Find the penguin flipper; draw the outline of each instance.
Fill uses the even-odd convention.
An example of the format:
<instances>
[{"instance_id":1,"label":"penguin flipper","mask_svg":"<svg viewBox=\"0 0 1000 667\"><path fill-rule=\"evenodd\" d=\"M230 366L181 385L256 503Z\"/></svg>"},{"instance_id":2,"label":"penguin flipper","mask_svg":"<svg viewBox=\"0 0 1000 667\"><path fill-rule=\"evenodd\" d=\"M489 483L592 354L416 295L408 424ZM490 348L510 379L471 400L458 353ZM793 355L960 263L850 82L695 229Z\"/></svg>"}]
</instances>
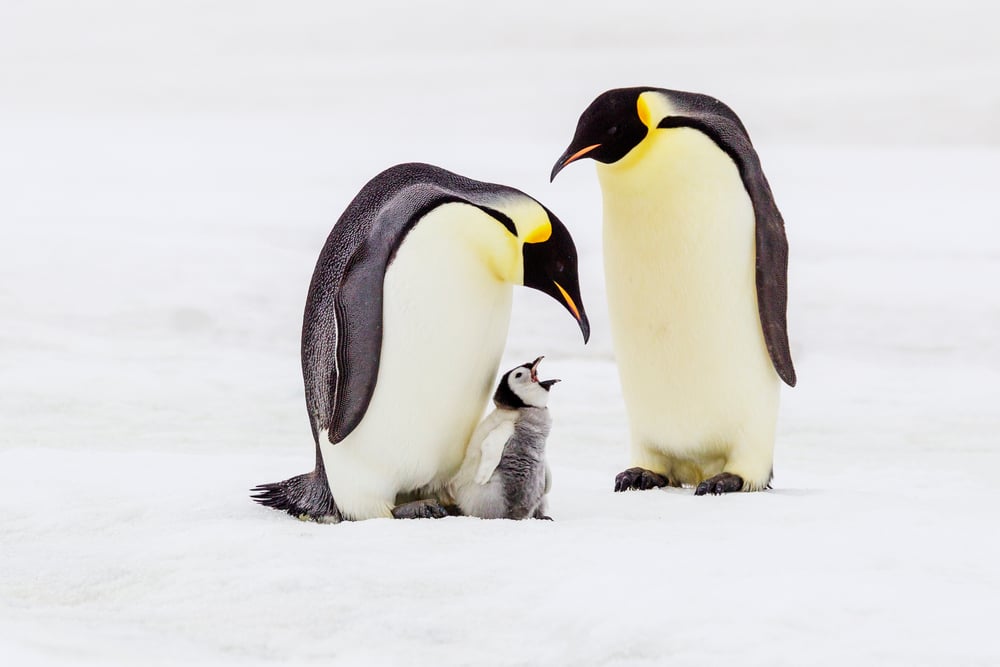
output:
<instances>
[{"instance_id":1,"label":"penguin flipper","mask_svg":"<svg viewBox=\"0 0 1000 667\"><path fill-rule=\"evenodd\" d=\"M788 246L783 219L774 201L769 185L755 159L755 171L750 183L744 174L744 182L751 199L755 215L756 264L756 287L760 320L768 352L777 373L782 380L793 388L797 380L790 352L786 322Z\"/></svg>"},{"instance_id":2,"label":"penguin flipper","mask_svg":"<svg viewBox=\"0 0 1000 667\"><path fill-rule=\"evenodd\" d=\"M502 421L499 425L487 434L480 446L481 454L480 462L474 480L477 484L484 485L488 483L500 462L505 446L514 433L514 424L509 421Z\"/></svg>"},{"instance_id":3,"label":"penguin flipper","mask_svg":"<svg viewBox=\"0 0 1000 667\"><path fill-rule=\"evenodd\" d=\"M783 220L761 166L759 157L742 122L730 108L720 101L705 95L663 90L680 110L681 114L668 116L658 123L657 128L691 127L705 134L727 153L736 165L745 189L750 198L755 218L755 238L756 262L755 277L759 317L769 356L779 377L790 386L796 386L796 376L789 347L786 318L788 245Z\"/></svg>"}]
</instances>

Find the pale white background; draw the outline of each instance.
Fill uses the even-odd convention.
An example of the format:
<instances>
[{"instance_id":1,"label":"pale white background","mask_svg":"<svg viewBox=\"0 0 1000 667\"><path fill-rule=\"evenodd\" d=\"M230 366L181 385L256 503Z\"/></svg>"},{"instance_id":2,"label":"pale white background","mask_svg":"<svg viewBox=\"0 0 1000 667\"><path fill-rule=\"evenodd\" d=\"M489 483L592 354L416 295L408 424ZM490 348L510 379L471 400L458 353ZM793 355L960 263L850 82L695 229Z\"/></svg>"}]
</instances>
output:
<instances>
[{"instance_id":1,"label":"pale white background","mask_svg":"<svg viewBox=\"0 0 1000 667\"><path fill-rule=\"evenodd\" d=\"M1000 407L1000 46L994 2L551 3L367 2L95 2L2 0L0 7L0 659L5 664L498 664L986 665L1000 663L1000 543L997 532ZM301 311L316 256L335 218L365 181L387 165L409 160L430 161L479 179L509 183L541 199L563 219L577 239L593 342L584 348L569 316L541 294L518 294L505 366L546 354L548 372L564 379L553 393L553 523L470 520L309 525L249 503L248 487L309 470L313 458L297 356ZM625 420L609 341L600 254L600 197L590 164L573 165L551 186L546 178L587 103L604 88L650 84L712 93L736 108L750 130L787 223L791 247L789 328L801 385L784 393L773 492L697 499L686 489L615 496L612 477L625 466Z\"/></svg>"}]
</instances>

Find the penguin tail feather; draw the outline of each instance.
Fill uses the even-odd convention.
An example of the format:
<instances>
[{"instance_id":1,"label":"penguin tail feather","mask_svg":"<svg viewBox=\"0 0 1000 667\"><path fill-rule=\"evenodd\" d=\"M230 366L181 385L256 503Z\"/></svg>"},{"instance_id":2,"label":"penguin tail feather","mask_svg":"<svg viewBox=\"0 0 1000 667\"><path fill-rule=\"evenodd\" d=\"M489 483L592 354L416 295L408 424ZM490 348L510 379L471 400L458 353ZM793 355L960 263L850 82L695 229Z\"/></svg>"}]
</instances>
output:
<instances>
[{"instance_id":1,"label":"penguin tail feather","mask_svg":"<svg viewBox=\"0 0 1000 667\"><path fill-rule=\"evenodd\" d=\"M308 520L326 523L339 523L342 519L329 488L324 471L316 470L280 482L259 485L251 490L251 499L261 505L285 512L302 520Z\"/></svg>"}]
</instances>

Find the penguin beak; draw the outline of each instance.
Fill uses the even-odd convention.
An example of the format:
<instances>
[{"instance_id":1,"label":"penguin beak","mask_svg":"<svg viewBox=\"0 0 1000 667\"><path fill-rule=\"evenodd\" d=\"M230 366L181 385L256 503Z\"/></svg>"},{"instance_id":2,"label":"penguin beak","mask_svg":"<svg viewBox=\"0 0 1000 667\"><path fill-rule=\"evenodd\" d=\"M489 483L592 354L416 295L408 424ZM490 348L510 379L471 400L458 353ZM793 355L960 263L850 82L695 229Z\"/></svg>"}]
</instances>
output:
<instances>
[{"instance_id":1,"label":"penguin beak","mask_svg":"<svg viewBox=\"0 0 1000 667\"><path fill-rule=\"evenodd\" d=\"M552 182L558 173L567 165L585 156L589 153L601 146L601 144L593 144L577 150L572 144L556 162L550 174L550 182Z\"/></svg>"},{"instance_id":2,"label":"penguin beak","mask_svg":"<svg viewBox=\"0 0 1000 667\"><path fill-rule=\"evenodd\" d=\"M539 356L530 364L529 369L530 377L532 382L539 382L537 374L537 368L544 356Z\"/></svg>"},{"instance_id":3,"label":"penguin beak","mask_svg":"<svg viewBox=\"0 0 1000 667\"><path fill-rule=\"evenodd\" d=\"M531 381L537 383L548 392L550 390L551 386L560 381L559 379L553 379L542 381L538 379L537 371L539 363L545 356L540 356L534 360L529 367Z\"/></svg>"},{"instance_id":4,"label":"penguin beak","mask_svg":"<svg viewBox=\"0 0 1000 667\"><path fill-rule=\"evenodd\" d=\"M590 330L589 322L581 299L578 274L577 255L575 245L569 232L557 217L546 209L551 223L551 233L545 241L533 243L524 243L522 250L524 273L523 285L547 294L562 304L577 322L583 336L585 344L589 340Z\"/></svg>"}]
</instances>

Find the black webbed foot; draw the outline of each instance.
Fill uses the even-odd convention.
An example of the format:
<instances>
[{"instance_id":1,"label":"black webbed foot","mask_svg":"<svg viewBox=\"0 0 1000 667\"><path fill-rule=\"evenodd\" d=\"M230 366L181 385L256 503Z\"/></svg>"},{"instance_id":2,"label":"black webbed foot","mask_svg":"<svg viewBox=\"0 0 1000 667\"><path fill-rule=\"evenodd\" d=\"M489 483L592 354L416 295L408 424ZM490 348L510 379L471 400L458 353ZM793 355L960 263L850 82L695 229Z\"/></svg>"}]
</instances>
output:
<instances>
[{"instance_id":1,"label":"black webbed foot","mask_svg":"<svg viewBox=\"0 0 1000 667\"><path fill-rule=\"evenodd\" d=\"M448 509L436 500L430 499L426 500L420 500L406 503L396 506L392 511L392 516L397 519L437 519L445 517L449 515Z\"/></svg>"},{"instance_id":2,"label":"black webbed foot","mask_svg":"<svg viewBox=\"0 0 1000 667\"><path fill-rule=\"evenodd\" d=\"M694 495L699 496L708 494L717 495L734 492L741 491L744 483L742 477L731 473L724 472L710 478L701 482L697 487Z\"/></svg>"},{"instance_id":3,"label":"black webbed foot","mask_svg":"<svg viewBox=\"0 0 1000 667\"><path fill-rule=\"evenodd\" d=\"M631 490L645 490L667 486L670 483L667 477L640 467L633 467L622 472L617 475L615 481L615 492L621 492Z\"/></svg>"}]
</instances>

